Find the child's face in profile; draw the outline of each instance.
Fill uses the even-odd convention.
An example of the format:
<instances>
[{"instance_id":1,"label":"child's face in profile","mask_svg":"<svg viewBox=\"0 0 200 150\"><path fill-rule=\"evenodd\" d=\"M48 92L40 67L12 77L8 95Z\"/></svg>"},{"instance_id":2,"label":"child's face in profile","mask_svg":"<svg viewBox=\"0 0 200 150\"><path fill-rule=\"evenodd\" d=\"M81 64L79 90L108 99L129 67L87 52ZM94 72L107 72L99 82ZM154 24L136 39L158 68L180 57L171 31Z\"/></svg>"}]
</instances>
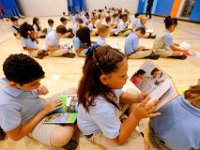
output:
<instances>
[{"instance_id":1,"label":"child's face in profile","mask_svg":"<svg viewBox=\"0 0 200 150\"><path fill-rule=\"evenodd\" d=\"M40 85L40 80L42 79L38 79L33 81L32 82L21 85L17 83L16 84L16 88L20 89L24 91L31 91L38 88Z\"/></svg>"},{"instance_id":2,"label":"child's face in profile","mask_svg":"<svg viewBox=\"0 0 200 150\"><path fill-rule=\"evenodd\" d=\"M171 25L169 28L170 33L171 32L175 32L174 31L176 27L176 25Z\"/></svg>"},{"instance_id":3,"label":"child's face in profile","mask_svg":"<svg viewBox=\"0 0 200 150\"><path fill-rule=\"evenodd\" d=\"M107 38L109 35L109 30L108 28L105 32L100 34L102 36L100 37Z\"/></svg>"},{"instance_id":4,"label":"child's face in profile","mask_svg":"<svg viewBox=\"0 0 200 150\"><path fill-rule=\"evenodd\" d=\"M17 20L12 23L16 26L19 26L19 21Z\"/></svg>"},{"instance_id":5,"label":"child's face in profile","mask_svg":"<svg viewBox=\"0 0 200 150\"><path fill-rule=\"evenodd\" d=\"M118 63L119 67L116 71L109 74L103 75L106 76L106 79L104 83L102 83L112 89L120 89L125 85L128 78L127 72L128 70L128 62L126 58L124 58L119 64Z\"/></svg>"},{"instance_id":6,"label":"child's face in profile","mask_svg":"<svg viewBox=\"0 0 200 150\"><path fill-rule=\"evenodd\" d=\"M162 73L160 72L162 71L155 71L153 75L153 78L160 78Z\"/></svg>"},{"instance_id":7,"label":"child's face in profile","mask_svg":"<svg viewBox=\"0 0 200 150\"><path fill-rule=\"evenodd\" d=\"M144 79L146 77L146 73L145 73L143 74L142 74L138 76L140 79Z\"/></svg>"}]
</instances>

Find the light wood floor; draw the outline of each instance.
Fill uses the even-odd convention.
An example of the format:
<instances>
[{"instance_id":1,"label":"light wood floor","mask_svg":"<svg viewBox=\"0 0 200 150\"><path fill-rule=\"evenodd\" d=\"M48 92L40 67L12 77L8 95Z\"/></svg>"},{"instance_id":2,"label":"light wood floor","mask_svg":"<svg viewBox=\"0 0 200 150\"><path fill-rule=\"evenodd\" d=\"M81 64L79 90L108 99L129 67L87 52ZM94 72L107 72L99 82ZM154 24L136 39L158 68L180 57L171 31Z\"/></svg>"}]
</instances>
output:
<instances>
[{"instance_id":1,"label":"light wood floor","mask_svg":"<svg viewBox=\"0 0 200 150\"><path fill-rule=\"evenodd\" d=\"M55 58L47 57L42 60L36 59L42 66L46 73L45 78L42 83L48 87L51 94L65 88L73 87L77 87L79 80L81 76L82 66L84 62L84 58L79 58L77 57L72 59L68 58ZM185 60L161 59L153 61L155 63L171 76L176 86L189 85L195 84L200 77L200 57L189 57ZM12 23L0 20L0 68L0 75L3 76L2 65L6 57L13 53L27 53L22 50L20 40L15 39L15 38L10 30L11 24ZM199 46L200 44L200 24L189 23L187 22L180 21L177 28L173 35L174 37L174 42L179 43L185 41L191 44L191 52L200 52ZM49 147L32 140L26 138L16 142L6 138L6 140L0 142L0 150L19 150L17 149L26 150L41 150L54 149ZM159 17L153 17L153 19L149 21L149 25L153 25L155 33L159 33L160 31L164 29L163 18ZM129 60L129 66L128 75L130 76L147 60L142 59L140 60ZM110 37L106 40L108 44L113 44L117 43L120 49L123 50L125 38L123 37ZM83 136L80 140L79 149L83 150L94 149L101 149L96 146L89 143ZM154 40L148 39L141 39L141 45L145 45L146 47L151 48ZM72 39L61 39L62 44L68 43L72 44ZM45 27L48 18L41 18L42 26ZM55 23L54 27L59 24L59 17L51 17L54 19ZM133 86L128 80L126 88L133 88ZM44 39L39 39L40 45L44 45ZM27 18L28 23L32 23L31 18ZM95 37L91 39L94 41L97 39ZM21 23L25 20L20 20Z\"/></svg>"}]
</instances>

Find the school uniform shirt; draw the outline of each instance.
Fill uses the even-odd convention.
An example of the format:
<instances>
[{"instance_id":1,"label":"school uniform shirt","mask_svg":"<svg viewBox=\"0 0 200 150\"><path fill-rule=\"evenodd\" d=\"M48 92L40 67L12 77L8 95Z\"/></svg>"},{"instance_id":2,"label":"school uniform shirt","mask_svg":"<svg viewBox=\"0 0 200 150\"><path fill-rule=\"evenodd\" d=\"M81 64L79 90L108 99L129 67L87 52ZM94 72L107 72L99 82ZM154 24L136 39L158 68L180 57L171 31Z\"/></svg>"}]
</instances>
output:
<instances>
[{"instance_id":1,"label":"school uniform shirt","mask_svg":"<svg viewBox=\"0 0 200 150\"><path fill-rule=\"evenodd\" d=\"M138 22L135 28L136 29L140 28L141 27L145 28L145 27L138 19Z\"/></svg>"},{"instance_id":2,"label":"school uniform shirt","mask_svg":"<svg viewBox=\"0 0 200 150\"><path fill-rule=\"evenodd\" d=\"M38 32L39 30L36 24L33 25L34 32ZM41 26L39 24L39 26L41 30Z\"/></svg>"},{"instance_id":3,"label":"school uniform shirt","mask_svg":"<svg viewBox=\"0 0 200 150\"><path fill-rule=\"evenodd\" d=\"M166 48L174 45L173 38L169 31L170 30L163 30L165 31L159 34L158 35L154 42L153 47L154 50L166 49Z\"/></svg>"},{"instance_id":4,"label":"school uniform shirt","mask_svg":"<svg viewBox=\"0 0 200 150\"><path fill-rule=\"evenodd\" d=\"M2 78L1 81L2 85L0 89L0 98L1 96L0 105L0 124L1 128L5 131L10 131L23 124L36 115L43 107L45 101L41 98L38 95L37 89L30 92L21 90L16 88L13 88L8 85L8 81L6 78Z\"/></svg>"},{"instance_id":5,"label":"school uniform shirt","mask_svg":"<svg viewBox=\"0 0 200 150\"><path fill-rule=\"evenodd\" d=\"M14 35L16 36L19 32L19 26L12 25L11 29L12 29Z\"/></svg>"},{"instance_id":6,"label":"school uniform shirt","mask_svg":"<svg viewBox=\"0 0 200 150\"><path fill-rule=\"evenodd\" d=\"M94 24L90 23L88 25L89 30L92 31L94 26L92 25Z\"/></svg>"},{"instance_id":7,"label":"school uniform shirt","mask_svg":"<svg viewBox=\"0 0 200 150\"><path fill-rule=\"evenodd\" d=\"M79 27L76 22L73 26L73 27L72 31L75 36L77 32L79 29Z\"/></svg>"},{"instance_id":8,"label":"school uniform shirt","mask_svg":"<svg viewBox=\"0 0 200 150\"><path fill-rule=\"evenodd\" d=\"M126 25L124 21L121 19L118 25L117 30L119 32L120 32L126 29Z\"/></svg>"},{"instance_id":9,"label":"school uniform shirt","mask_svg":"<svg viewBox=\"0 0 200 150\"><path fill-rule=\"evenodd\" d=\"M200 109L197 108L190 104L183 96L180 96L159 110L160 113L161 111L161 116L153 118L150 120L150 124L154 131L156 136L159 140L164 141L166 145L172 149L177 150L192 150L190 149L199 150L200 148L200 127L199 129L200 121Z\"/></svg>"},{"instance_id":10,"label":"school uniform shirt","mask_svg":"<svg viewBox=\"0 0 200 150\"><path fill-rule=\"evenodd\" d=\"M136 48L137 49L139 45L139 39L137 35L133 32L131 32L127 37L125 40L125 48L124 48L126 56L127 55L129 55L135 52Z\"/></svg>"},{"instance_id":11,"label":"school uniform shirt","mask_svg":"<svg viewBox=\"0 0 200 150\"><path fill-rule=\"evenodd\" d=\"M78 126L81 131L83 134L84 135L90 135L94 133L102 132L104 136L110 139L114 139L115 138L119 135L120 125L121 124L119 118L117 118L118 109L113 105L112 104L107 102L104 97L100 96L97 96L94 101L95 106L91 106L89 109L89 112L86 112L86 111L82 105L79 105L77 120ZM114 92L117 98L117 102L115 103L119 103L119 97L122 95L123 91L121 90L114 90Z\"/></svg>"},{"instance_id":12,"label":"school uniform shirt","mask_svg":"<svg viewBox=\"0 0 200 150\"><path fill-rule=\"evenodd\" d=\"M27 38L21 37L21 43L23 48L38 48L38 46L35 40L34 41L30 38L29 37Z\"/></svg>"},{"instance_id":13,"label":"school uniform shirt","mask_svg":"<svg viewBox=\"0 0 200 150\"><path fill-rule=\"evenodd\" d=\"M109 27L109 25L106 21L105 18L102 23L102 25L105 25Z\"/></svg>"},{"instance_id":14,"label":"school uniform shirt","mask_svg":"<svg viewBox=\"0 0 200 150\"><path fill-rule=\"evenodd\" d=\"M55 29L52 28L54 27L49 26L47 28L47 34L48 34Z\"/></svg>"},{"instance_id":15,"label":"school uniform shirt","mask_svg":"<svg viewBox=\"0 0 200 150\"><path fill-rule=\"evenodd\" d=\"M56 32L57 31L51 31L46 37L45 44L47 48L49 44L50 45L55 48L59 48L59 38Z\"/></svg>"},{"instance_id":16,"label":"school uniform shirt","mask_svg":"<svg viewBox=\"0 0 200 150\"><path fill-rule=\"evenodd\" d=\"M134 29L137 25L139 21L136 17L132 22L132 26Z\"/></svg>"},{"instance_id":17,"label":"school uniform shirt","mask_svg":"<svg viewBox=\"0 0 200 150\"><path fill-rule=\"evenodd\" d=\"M84 45L77 36L74 36L73 39L73 45L75 50L77 50L84 47Z\"/></svg>"},{"instance_id":18,"label":"school uniform shirt","mask_svg":"<svg viewBox=\"0 0 200 150\"><path fill-rule=\"evenodd\" d=\"M98 44L101 46L106 46L107 45L106 40L106 39L100 36L98 36L97 43Z\"/></svg>"}]
</instances>

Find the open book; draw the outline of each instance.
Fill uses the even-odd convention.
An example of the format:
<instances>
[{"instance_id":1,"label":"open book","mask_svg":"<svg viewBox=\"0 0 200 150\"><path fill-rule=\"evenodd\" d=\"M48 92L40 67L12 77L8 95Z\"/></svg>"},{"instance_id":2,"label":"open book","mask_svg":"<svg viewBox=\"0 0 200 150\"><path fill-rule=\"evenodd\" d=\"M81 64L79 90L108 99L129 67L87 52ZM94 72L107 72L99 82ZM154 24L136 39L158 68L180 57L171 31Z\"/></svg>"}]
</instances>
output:
<instances>
[{"instance_id":1,"label":"open book","mask_svg":"<svg viewBox=\"0 0 200 150\"><path fill-rule=\"evenodd\" d=\"M179 95L175 86L170 76L169 76L152 62L150 61L146 61L137 72L133 74L130 80L141 92L145 92L149 94L151 98L150 97L149 103L150 103L158 99L159 99L159 103L157 105L156 110L157 110L165 105L174 99Z\"/></svg>"},{"instance_id":2,"label":"open book","mask_svg":"<svg viewBox=\"0 0 200 150\"><path fill-rule=\"evenodd\" d=\"M71 124L75 123L75 122L77 118L77 113L76 109L77 97L76 95L66 95L58 97L58 98L62 101L61 108L55 111L51 114L48 116L47 117L44 122L46 124Z\"/></svg>"}]
</instances>

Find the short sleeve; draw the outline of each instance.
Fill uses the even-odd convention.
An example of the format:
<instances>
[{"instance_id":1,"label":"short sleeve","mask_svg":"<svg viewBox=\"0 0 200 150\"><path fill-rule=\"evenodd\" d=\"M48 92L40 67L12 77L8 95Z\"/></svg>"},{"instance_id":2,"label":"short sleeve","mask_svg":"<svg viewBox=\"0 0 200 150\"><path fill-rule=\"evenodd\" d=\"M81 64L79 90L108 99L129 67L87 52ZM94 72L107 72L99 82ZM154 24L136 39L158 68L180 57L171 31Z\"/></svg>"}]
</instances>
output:
<instances>
[{"instance_id":1,"label":"short sleeve","mask_svg":"<svg viewBox=\"0 0 200 150\"><path fill-rule=\"evenodd\" d=\"M21 40L21 44L23 48L27 47L26 40L26 39L22 37Z\"/></svg>"},{"instance_id":2,"label":"short sleeve","mask_svg":"<svg viewBox=\"0 0 200 150\"><path fill-rule=\"evenodd\" d=\"M74 49L76 50L80 49L80 42L79 38L75 37L74 36L73 41Z\"/></svg>"},{"instance_id":3,"label":"short sleeve","mask_svg":"<svg viewBox=\"0 0 200 150\"><path fill-rule=\"evenodd\" d=\"M47 40L47 48L49 45L54 47L56 44L55 43L55 39L53 37L49 37Z\"/></svg>"},{"instance_id":4,"label":"short sleeve","mask_svg":"<svg viewBox=\"0 0 200 150\"><path fill-rule=\"evenodd\" d=\"M34 32L38 32L38 29L36 25L34 24L33 26Z\"/></svg>"},{"instance_id":5,"label":"short sleeve","mask_svg":"<svg viewBox=\"0 0 200 150\"><path fill-rule=\"evenodd\" d=\"M170 46L174 45L173 41L173 37L169 34L165 36L162 38L163 42L167 45L165 46Z\"/></svg>"},{"instance_id":6,"label":"short sleeve","mask_svg":"<svg viewBox=\"0 0 200 150\"><path fill-rule=\"evenodd\" d=\"M1 128L5 131L10 131L14 129L20 125L22 121L21 115L19 111L17 111L14 107L10 106L1 106L0 109L0 124Z\"/></svg>"},{"instance_id":7,"label":"short sleeve","mask_svg":"<svg viewBox=\"0 0 200 150\"><path fill-rule=\"evenodd\" d=\"M18 32L13 26L12 29L13 33L17 34Z\"/></svg>"},{"instance_id":8,"label":"short sleeve","mask_svg":"<svg viewBox=\"0 0 200 150\"><path fill-rule=\"evenodd\" d=\"M94 108L90 109L90 115L94 121L98 125L104 136L106 136L108 138L112 139L116 138L119 134L120 126L120 122L117 117L116 112L116 107L111 104L104 101L106 100L101 100L103 101L96 101L96 104Z\"/></svg>"}]
</instances>

